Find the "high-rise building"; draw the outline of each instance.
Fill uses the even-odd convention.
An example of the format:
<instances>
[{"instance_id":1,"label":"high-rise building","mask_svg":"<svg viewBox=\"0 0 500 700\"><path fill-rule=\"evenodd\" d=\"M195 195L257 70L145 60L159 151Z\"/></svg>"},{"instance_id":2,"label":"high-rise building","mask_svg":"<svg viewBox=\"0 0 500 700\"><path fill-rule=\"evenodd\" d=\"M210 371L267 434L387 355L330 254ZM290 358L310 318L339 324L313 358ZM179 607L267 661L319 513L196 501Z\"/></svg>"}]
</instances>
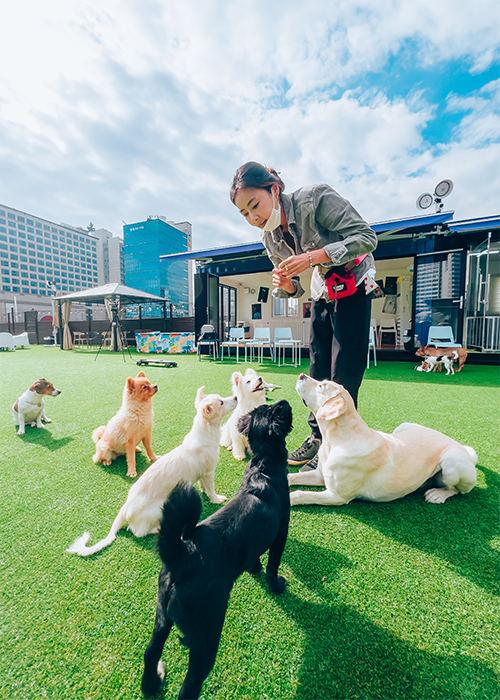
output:
<instances>
[{"instance_id":1,"label":"high-rise building","mask_svg":"<svg viewBox=\"0 0 500 700\"><path fill-rule=\"evenodd\" d=\"M15 294L19 300L28 303L36 297L44 297L49 294L47 282L53 282L59 291L67 293L93 287L98 285L98 261L97 238L86 231L63 223L58 224L25 212L0 204L0 239L1 299L10 298Z\"/></svg>"},{"instance_id":2,"label":"high-rise building","mask_svg":"<svg viewBox=\"0 0 500 700\"><path fill-rule=\"evenodd\" d=\"M106 229L101 228L94 231L93 235L98 238L98 275L99 285L117 282L118 283L124 284L125 280L124 255L123 248L123 240L118 237L114 237L112 233Z\"/></svg>"},{"instance_id":3,"label":"high-rise building","mask_svg":"<svg viewBox=\"0 0 500 700\"><path fill-rule=\"evenodd\" d=\"M187 261L160 262L160 255L191 251L192 245L192 225L188 222L175 223L163 217L149 217L145 221L124 225L124 241L125 285L163 297L172 303L178 313L188 314L189 305L192 300L189 270Z\"/></svg>"}]
</instances>

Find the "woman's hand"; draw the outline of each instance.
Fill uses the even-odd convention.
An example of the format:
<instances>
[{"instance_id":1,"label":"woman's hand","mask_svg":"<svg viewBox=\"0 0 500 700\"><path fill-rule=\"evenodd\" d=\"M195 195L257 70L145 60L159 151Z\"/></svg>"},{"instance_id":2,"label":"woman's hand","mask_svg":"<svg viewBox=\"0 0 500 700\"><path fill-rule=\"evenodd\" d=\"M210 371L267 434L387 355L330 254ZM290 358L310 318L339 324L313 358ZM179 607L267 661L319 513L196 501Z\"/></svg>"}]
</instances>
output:
<instances>
[{"instance_id":1,"label":"woman's hand","mask_svg":"<svg viewBox=\"0 0 500 700\"><path fill-rule=\"evenodd\" d=\"M292 294L295 292L295 287L293 283L290 279L285 276L284 271L274 268L272 272L272 282L275 287L282 288L289 293Z\"/></svg>"},{"instance_id":2,"label":"woman's hand","mask_svg":"<svg viewBox=\"0 0 500 700\"><path fill-rule=\"evenodd\" d=\"M279 269L283 274L285 278L290 279L294 276L298 275L310 267L310 261L309 256L306 252L300 255L294 255L281 262L279 266Z\"/></svg>"}]
</instances>

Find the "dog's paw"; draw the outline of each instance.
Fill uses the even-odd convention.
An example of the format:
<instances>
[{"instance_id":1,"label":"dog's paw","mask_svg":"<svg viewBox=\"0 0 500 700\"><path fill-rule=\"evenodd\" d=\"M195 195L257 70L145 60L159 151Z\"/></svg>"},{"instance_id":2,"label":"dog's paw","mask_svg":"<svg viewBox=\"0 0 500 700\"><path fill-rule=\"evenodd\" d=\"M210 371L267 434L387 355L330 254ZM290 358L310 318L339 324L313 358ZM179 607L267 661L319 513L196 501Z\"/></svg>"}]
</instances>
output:
<instances>
[{"instance_id":1,"label":"dog's paw","mask_svg":"<svg viewBox=\"0 0 500 700\"><path fill-rule=\"evenodd\" d=\"M280 594L284 592L286 585L286 579L282 576L275 576L271 577L268 577L267 581L270 591L275 594Z\"/></svg>"},{"instance_id":2,"label":"dog's paw","mask_svg":"<svg viewBox=\"0 0 500 700\"><path fill-rule=\"evenodd\" d=\"M426 501L429 503L443 503L446 501L450 494L447 490L438 488L432 488L425 492L424 496Z\"/></svg>"},{"instance_id":3,"label":"dog's paw","mask_svg":"<svg viewBox=\"0 0 500 700\"><path fill-rule=\"evenodd\" d=\"M129 471L128 469L126 476L132 478L133 478L137 477L137 473L135 469L133 471ZM108 463L103 461L103 464L111 464L111 462Z\"/></svg>"},{"instance_id":4,"label":"dog's paw","mask_svg":"<svg viewBox=\"0 0 500 700\"><path fill-rule=\"evenodd\" d=\"M146 676L146 673L144 673L142 678L141 685L141 689L144 695L151 695L156 694L159 690L164 680L165 676L165 668L163 662L160 660L157 667L157 673L152 676Z\"/></svg>"},{"instance_id":5,"label":"dog's paw","mask_svg":"<svg viewBox=\"0 0 500 700\"><path fill-rule=\"evenodd\" d=\"M21 435L25 434L25 429L23 428L19 428L19 430L17 432L18 435Z\"/></svg>"},{"instance_id":6,"label":"dog's paw","mask_svg":"<svg viewBox=\"0 0 500 700\"><path fill-rule=\"evenodd\" d=\"M36 423L36 427L39 428L45 428L44 424L40 421L39 423Z\"/></svg>"},{"instance_id":7,"label":"dog's paw","mask_svg":"<svg viewBox=\"0 0 500 700\"><path fill-rule=\"evenodd\" d=\"M220 504L224 502L227 498L226 496L222 495L215 494L215 497L212 499L210 499L212 503L216 504Z\"/></svg>"},{"instance_id":8,"label":"dog's paw","mask_svg":"<svg viewBox=\"0 0 500 700\"><path fill-rule=\"evenodd\" d=\"M47 423L51 423L53 421L50 418L46 417L42 419L43 421Z\"/></svg>"},{"instance_id":9,"label":"dog's paw","mask_svg":"<svg viewBox=\"0 0 500 700\"><path fill-rule=\"evenodd\" d=\"M245 453L235 452L233 449L233 455L236 460L241 461L245 460L246 456L246 454Z\"/></svg>"},{"instance_id":10,"label":"dog's paw","mask_svg":"<svg viewBox=\"0 0 500 700\"><path fill-rule=\"evenodd\" d=\"M30 424L32 428L36 427L36 421L32 421Z\"/></svg>"}]
</instances>

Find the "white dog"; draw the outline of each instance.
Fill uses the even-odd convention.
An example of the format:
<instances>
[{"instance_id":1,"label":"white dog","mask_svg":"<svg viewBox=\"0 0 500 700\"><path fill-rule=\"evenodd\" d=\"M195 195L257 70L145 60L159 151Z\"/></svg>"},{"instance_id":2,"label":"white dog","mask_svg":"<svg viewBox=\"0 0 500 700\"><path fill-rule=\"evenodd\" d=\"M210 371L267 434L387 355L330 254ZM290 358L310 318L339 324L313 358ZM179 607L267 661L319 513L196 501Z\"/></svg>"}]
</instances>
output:
<instances>
[{"instance_id":1,"label":"white dog","mask_svg":"<svg viewBox=\"0 0 500 700\"><path fill-rule=\"evenodd\" d=\"M44 428L42 421L52 422L46 415L44 409L44 395L58 396L62 391L57 389L49 382L43 378L36 381L14 404L12 407L14 421L19 427L17 434L21 435L25 433L25 427L26 423L30 423L31 427Z\"/></svg>"},{"instance_id":2,"label":"white dog","mask_svg":"<svg viewBox=\"0 0 500 700\"><path fill-rule=\"evenodd\" d=\"M223 398L214 394L205 396L202 387L198 390L195 402L196 414L191 431L186 436L182 444L170 452L158 458L130 488L127 499L114 521L107 537L91 547L85 546L90 536L88 532L75 541L66 551L84 556L92 554L111 544L120 529L128 522L128 527L138 538L158 531L164 502L175 485L182 481L193 483L199 481L201 488L213 503L221 504L227 497L215 493L214 478L218 455L222 419L229 412L234 409L237 403L236 397Z\"/></svg>"},{"instance_id":3,"label":"white dog","mask_svg":"<svg viewBox=\"0 0 500 700\"><path fill-rule=\"evenodd\" d=\"M308 408L315 413L322 435L318 468L309 472L289 474L290 485L326 486L322 492L295 491L290 494L292 505L304 504L343 505L356 498L378 502L392 501L413 492L434 476L435 487L425 491L425 499L432 503L442 503L458 493L467 493L475 486L477 455L471 447L464 446L435 430L410 423L403 423L390 434L370 429L359 416L350 395L344 387L331 381L319 382L304 374L300 374L295 388Z\"/></svg>"},{"instance_id":4,"label":"white dog","mask_svg":"<svg viewBox=\"0 0 500 700\"><path fill-rule=\"evenodd\" d=\"M271 385L266 385L263 379L252 368L248 368L244 376L239 371L235 371L231 376L233 393L238 398L238 404L236 409L223 427L220 444L230 450L232 450L233 456L238 460L244 460L246 457L246 451L249 447L248 440L243 434L238 431L238 422L241 416L245 415L255 408L262 405L266 402L266 388L278 388Z\"/></svg>"}]
</instances>

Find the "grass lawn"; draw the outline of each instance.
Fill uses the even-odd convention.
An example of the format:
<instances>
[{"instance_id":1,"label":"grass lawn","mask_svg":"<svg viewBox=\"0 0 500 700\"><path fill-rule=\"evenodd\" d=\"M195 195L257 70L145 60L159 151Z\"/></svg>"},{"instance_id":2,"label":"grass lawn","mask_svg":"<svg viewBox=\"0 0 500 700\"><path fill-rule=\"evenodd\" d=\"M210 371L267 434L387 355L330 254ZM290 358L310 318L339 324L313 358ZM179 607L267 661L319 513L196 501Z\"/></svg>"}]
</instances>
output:
<instances>
[{"instance_id":1,"label":"grass lawn","mask_svg":"<svg viewBox=\"0 0 500 700\"><path fill-rule=\"evenodd\" d=\"M360 395L360 414L372 428L391 432L401 421L421 422L475 448L479 456L477 487L468 495L451 498L443 505L426 504L421 492L391 503L378 504L356 501L340 508L311 506L294 508L281 569L289 584L282 597L268 593L263 575L243 574L234 586L215 667L202 688L205 700L348 700L492 700L499 697L498 671L500 642L499 611L499 369L468 365L455 377L414 372L412 363L381 362L367 371ZM142 658L153 628L159 567L154 536L138 539L124 529L110 547L87 559L64 553L67 546L87 529L93 543L105 536L129 489L124 457L107 467L93 464L91 432L117 412L126 376L137 374L136 357L104 352L94 362L95 352L36 347L0 354L1 390L0 435L4 446L0 477L0 698L12 700L133 700L141 697ZM244 363L197 361L196 356L176 356L177 368L144 368L148 378L160 386L154 404L153 448L158 456L178 445L192 425L196 389L230 395L230 374ZM59 397L46 397L46 412L53 421L44 431L28 427L24 436L17 436L11 414L12 403L42 375L63 391ZM294 450L308 434L307 412L294 389L298 369L277 367L267 360L261 369L265 379L282 387L271 396L291 401L295 425L288 444ZM172 632L165 647L166 685L156 698L176 699L187 668L188 654ZM216 475L216 491L231 497L239 487L244 466L222 449ZM218 509L203 495L203 518ZM138 474L150 464L142 454L138 456Z\"/></svg>"}]
</instances>

